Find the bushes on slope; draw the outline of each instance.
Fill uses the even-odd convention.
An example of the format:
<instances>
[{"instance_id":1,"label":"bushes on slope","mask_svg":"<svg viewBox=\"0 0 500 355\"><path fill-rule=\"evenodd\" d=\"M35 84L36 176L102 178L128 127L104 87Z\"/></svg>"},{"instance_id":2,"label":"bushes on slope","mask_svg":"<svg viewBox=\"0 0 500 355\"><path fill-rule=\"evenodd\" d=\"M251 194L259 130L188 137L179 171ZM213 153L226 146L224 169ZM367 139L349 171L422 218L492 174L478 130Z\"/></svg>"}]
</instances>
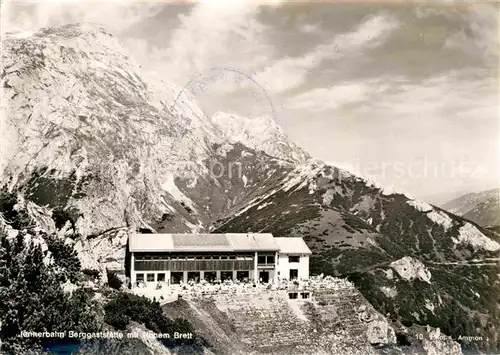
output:
<instances>
[{"instance_id":1,"label":"bushes on slope","mask_svg":"<svg viewBox=\"0 0 500 355\"><path fill-rule=\"evenodd\" d=\"M55 264L46 265L43 260L44 255L40 246L32 243L25 244L22 236L20 233L13 241L8 240L5 235L0 235L0 325L0 337L2 341L2 350L8 353L19 345L27 347L35 347L42 344L46 339L27 337L19 337L22 331L29 331L36 332L51 331L64 332L70 330L86 332L98 331L100 329L98 307L82 289L73 292L71 296L65 293L61 287L60 274L56 271L59 267Z\"/></svg>"},{"instance_id":2,"label":"bushes on slope","mask_svg":"<svg viewBox=\"0 0 500 355\"><path fill-rule=\"evenodd\" d=\"M162 340L166 346L173 346L185 344L195 344L197 341L195 334L193 325L187 320L182 318L170 319L164 315L159 303L151 300L147 298L129 293L119 292L114 295L104 307L105 313L105 322L114 327L124 331L131 321L143 324L147 328L155 333L170 334L171 338ZM193 339L173 339L174 332L183 333L193 333Z\"/></svg>"}]
</instances>

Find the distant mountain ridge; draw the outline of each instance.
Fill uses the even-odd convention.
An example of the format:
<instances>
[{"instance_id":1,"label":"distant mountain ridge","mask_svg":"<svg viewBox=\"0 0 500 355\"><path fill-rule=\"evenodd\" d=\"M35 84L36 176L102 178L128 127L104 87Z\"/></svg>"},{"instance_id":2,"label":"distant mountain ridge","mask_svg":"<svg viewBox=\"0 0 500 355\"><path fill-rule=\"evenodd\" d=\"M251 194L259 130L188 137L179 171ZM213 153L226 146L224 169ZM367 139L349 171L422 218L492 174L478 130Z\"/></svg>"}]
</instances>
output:
<instances>
[{"instance_id":1,"label":"distant mountain ridge","mask_svg":"<svg viewBox=\"0 0 500 355\"><path fill-rule=\"evenodd\" d=\"M437 206L442 206L446 203L463 195L467 193L466 191L457 191L453 192L446 192L438 193L427 195L419 196L420 199Z\"/></svg>"},{"instance_id":2,"label":"distant mountain ridge","mask_svg":"<svg viewBox=\"0 0 500 355\"><path fill-rule=\"evenodd\" d=\"M446 210L461 216L482 226L493 226L500 225L500 189L493 189L475 193L469 193L445 203L441 207Z\"/></svg>"}]
</instances>

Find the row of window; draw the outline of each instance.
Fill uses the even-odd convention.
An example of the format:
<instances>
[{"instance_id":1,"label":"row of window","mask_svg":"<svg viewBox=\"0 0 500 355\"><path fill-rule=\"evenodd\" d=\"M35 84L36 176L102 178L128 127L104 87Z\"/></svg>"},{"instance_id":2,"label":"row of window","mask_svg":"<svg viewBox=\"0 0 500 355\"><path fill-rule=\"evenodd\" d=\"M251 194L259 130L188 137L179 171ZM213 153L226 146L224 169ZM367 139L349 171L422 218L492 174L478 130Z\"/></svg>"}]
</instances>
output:
<instances>
[{"instance_id":1,"label":"row of window","mask_svg":"<svg viewBox=\"0 0 500 355\"><path fill-rule=\"evenodd\" d=\"M274 255L264 256L266 255L258 255L258 264L273 264L275 263L275 259Z\"/></svg>"},{"instance_id":2,"label":"row of window","mask_svg":"<svg viewBox=\"0 0 500 355\"><path fill-rule=\"evenodd\" d=\"M253 260L253 258L249 256L194 256L188 257L178 256L174 257L164 256L136 256L135 259L137 261L155 261L178 260L247 260L245 261ZM258 255L258 264L275 264L275 255ZM300 263L300 256L288 256L288 263Z\"/></svg>"},{"instance_id":3,"label":"row of window","mask_svg":"<svg viewBox=\"0 0 500 355\"><path fill-rule=\"evenodd\" d=\"M136 282L144 282L146 277L147 282L166 282L166 273L161 272L159 273L136 273ZM171 272L171 283L178 283L183 277L184 273L182 272ZM198 282L201 274L198 270L195 272L187 272L188 279L192 279ZM243 279L249 277L249 271L236 271L237 279ZM289 279L293 280L298 278L298 269L289 269ZM221 274L222 279L232 279L233 273L232 271L222 271ZM210 272L204 272L205 277L204 278L208 280L215 279L216 274L215 270ZM265 279L266 283L270 274L266 271L260 273L260 277ZM276 275L280 276L280 271L278 271Z\"/></svg>"},{"instance_id":4,"label":"row of window","mask_svg":"<svg viewBox=\"0 0 500 355\"><path fill-rule=\"evenodd\" d=\"M274 264L275 260L275 257L273 256L258 256L258 264ZM288 262L291 263L299 263L300 261L300 256L288 256Z\"/></svg>"},{"instance_id":5,"label":"row of window","mask_svg":"<svg viewBox=\"0 0 500 355\"><path fill-rule=\"evenodd\" d=\"M166 273L136 273L136 282L145 282L143 281L152 282L166 282ZM184 272L172 272L170 283L179 283L183 278ZM188 272L187 275L188 280L192 280L198 282L200 281L201 274L198 270L198 272ZM220 276L222 280L232 280L234 275L233 276L233 271L221 271ZM239 280L244 280L249 278L249 271L236 271L236 278ZM214 270L210 272L204 272L204 280L212 281L216 279L217 274Z\"/></svg>"},{"instance_id":6,"label":"row of window","mask_svg":"<svg viewBox=\"0 0 500 355\"><path fill-rule=\"evenodd\" d=\"M211 255L207 256L136 256L134 260L143 261L155 261L176 260L253 260L253 256L230 256L232 255L226 256L214 256Z\"/></svg>"},{"instance_id":7,"label":"row of window","mask_svg":"<svg viewBox=\"0 0 500 355\"><path fill-rule=\"evenodd\" d=\"M146 276L147 279L145 280L148 282L155 282L153 281L161 282L165 282L166 278L166 274L164 273L159 273L157 274L157 278L155 281L155 273L147 273ZM136 281L139 282L144 282L144 274L142 273L137 273L136 276Z\"/></svg>"}]
</instances>

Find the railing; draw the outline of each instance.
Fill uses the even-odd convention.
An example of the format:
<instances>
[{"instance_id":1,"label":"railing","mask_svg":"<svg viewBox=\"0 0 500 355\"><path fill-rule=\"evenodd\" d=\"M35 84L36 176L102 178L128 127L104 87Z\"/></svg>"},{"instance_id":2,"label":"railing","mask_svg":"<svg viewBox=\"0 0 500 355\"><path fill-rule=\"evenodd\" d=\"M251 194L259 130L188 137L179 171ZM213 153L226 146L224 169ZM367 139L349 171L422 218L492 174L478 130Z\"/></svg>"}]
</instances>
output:
<instances>
[{"instance_id":1,"label":"railing","mask_svg":"<svg viewBox=\"0 0 500 355\"><path fill-rule=\"evenodd\" d=\"M155 271L159 270L182 271L214 271L253 270L254 266L253 260L205 260L136 260L134 264L134 271Z\"/></svg>"},{"instance_id":2,"label":"railing","mask_svg":"<svg viewBox=\"0 0 500 355\"><path fill-rule=\"evenodd\" d=\"M257 266L260 267L275 267L275 263L273 262L271 263L257 263Z\"/></svg>"}]
</instances>

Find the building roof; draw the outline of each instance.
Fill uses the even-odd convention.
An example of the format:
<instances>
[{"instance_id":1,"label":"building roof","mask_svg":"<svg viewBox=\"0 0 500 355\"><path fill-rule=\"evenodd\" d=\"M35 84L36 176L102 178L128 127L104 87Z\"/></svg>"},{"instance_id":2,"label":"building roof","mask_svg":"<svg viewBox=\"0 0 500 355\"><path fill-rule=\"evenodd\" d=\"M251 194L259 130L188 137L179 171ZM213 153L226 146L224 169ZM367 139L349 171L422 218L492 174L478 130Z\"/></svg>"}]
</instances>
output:
<instances>
[{"instance_id":1,"label":"building roof","mask_svg":"<svg viewBox=\"0 0 500 355\"><path fill-rule=\"evenodd\" d=\"M209 251L214 252L249 251L279 251L280 247L275 242L271 233L246 233L210 234L144 234L134 233L129 238L129 251L134 252L203 252Z\"/></svg>"},{"instance_id":2,"label":"building roof","mask_svg":"<svg viewBox=\"0 0 500 355\"><path fill-rule=\"evenodd\" d=\"M309 248L301 237L274 237L274 242L278 245L280 249L280 253L289 254L313 254Z\"/></svg>"}]
</instances>

